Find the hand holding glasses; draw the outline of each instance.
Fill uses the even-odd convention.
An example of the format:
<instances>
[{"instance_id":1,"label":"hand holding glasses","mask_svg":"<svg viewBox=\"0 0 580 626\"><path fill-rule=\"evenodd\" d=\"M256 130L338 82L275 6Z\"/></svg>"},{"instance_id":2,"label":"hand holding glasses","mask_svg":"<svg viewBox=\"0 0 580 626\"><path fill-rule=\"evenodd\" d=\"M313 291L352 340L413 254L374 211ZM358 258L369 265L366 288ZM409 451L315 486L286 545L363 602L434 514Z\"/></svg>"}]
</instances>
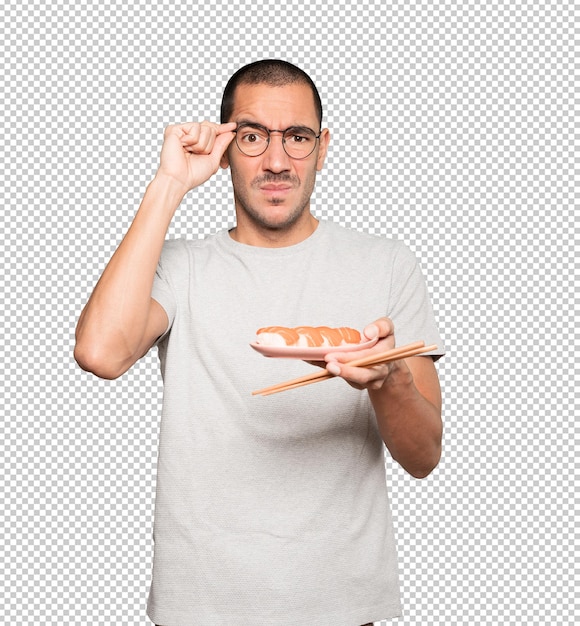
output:
<instances>
[{"instance_id":1,"label":"hand holding glasses","mask_svg":"<svg viewBox=\"0 0 580 626\"><path fill-rule=\"evenodd\" d=\"M245 156L258 157L266 151L269 145L272 133L281 133L283 149L290 158L297 159L303 159L311 155L321 134L316 135L315 131L307 127L297 126L291 127L285 130L272 130L258 124L250 123L241 123L235 131L236 135L235 140L238 148Z\"/></svg>"}]
</instances>

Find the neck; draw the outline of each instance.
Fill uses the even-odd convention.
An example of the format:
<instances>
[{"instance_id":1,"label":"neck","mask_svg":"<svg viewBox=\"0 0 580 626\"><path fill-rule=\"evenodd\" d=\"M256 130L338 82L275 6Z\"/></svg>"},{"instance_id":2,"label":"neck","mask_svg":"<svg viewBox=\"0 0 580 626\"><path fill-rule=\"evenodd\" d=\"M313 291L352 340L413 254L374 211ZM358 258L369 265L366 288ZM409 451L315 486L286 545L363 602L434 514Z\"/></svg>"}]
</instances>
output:
<instances>
[{"instance_id":1,"label":"neck","mask_svg":"<svg viewBox=\"0 0 580 626\"><path fill-rule=\"evenodd\" d=\"M245 224L243 220L238 219L236 227L229 231L230 236L237 242L252 246L269 248L286 247L298 244L311 236L318 226L318 221L312 214L308 213L299 222L285 228L269 228L262 226Z\"/></svg>"}]
</instances>

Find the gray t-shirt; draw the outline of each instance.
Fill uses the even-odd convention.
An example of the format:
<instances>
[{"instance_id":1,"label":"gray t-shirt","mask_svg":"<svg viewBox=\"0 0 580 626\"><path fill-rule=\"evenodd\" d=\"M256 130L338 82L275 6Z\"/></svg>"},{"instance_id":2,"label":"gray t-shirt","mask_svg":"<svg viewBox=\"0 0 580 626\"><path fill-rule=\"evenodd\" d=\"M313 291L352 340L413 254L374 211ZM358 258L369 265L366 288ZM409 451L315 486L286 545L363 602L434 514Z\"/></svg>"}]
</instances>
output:
<instances>
[{"instance_id":1,"label":"gray t-shirt","mask_svg":"<svg viewBox=\"0 0 580 626\"><path fill-rule=\"evenodd\" d=\"M411 252L402 243L349 230L323 221L309 238L294 246L270 249L239 244L224 231L200 241L174 240L166 241L151 294L169 314L169 329L157 344L165 387L158 457L154 563L148 613L153 622L170 626L302 626L350 626L400 615L400 604L396 554L384 464L384 449L367 393L336 379L267 397L251 396L253 390L313 371L314 367L298 360L264 358L249 346L260 326L349 326L359 329L383 315L394 320L397 346L421 339L443 350L420 268Z\"/></svg>"}]
</instances>

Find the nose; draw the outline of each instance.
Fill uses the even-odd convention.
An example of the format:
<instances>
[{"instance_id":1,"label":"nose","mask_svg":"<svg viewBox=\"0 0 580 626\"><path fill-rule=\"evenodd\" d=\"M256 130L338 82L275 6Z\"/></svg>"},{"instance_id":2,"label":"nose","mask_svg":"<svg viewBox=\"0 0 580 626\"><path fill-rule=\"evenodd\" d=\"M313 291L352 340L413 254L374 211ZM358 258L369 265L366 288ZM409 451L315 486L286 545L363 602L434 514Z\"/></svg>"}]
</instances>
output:
<instances>
[{"instance_id":1,"label":"nose","mask_svg":"<svg viewBox=\"0 0 580 626\"><path fill-rule=\"evenodd\" d=\"M283 145L283 134L279 131L270 131L270 139L268 147L263 156L262 165L263 169L278 173L291 169L290 158L285 151Z\"/></svg>"}]
</instances>

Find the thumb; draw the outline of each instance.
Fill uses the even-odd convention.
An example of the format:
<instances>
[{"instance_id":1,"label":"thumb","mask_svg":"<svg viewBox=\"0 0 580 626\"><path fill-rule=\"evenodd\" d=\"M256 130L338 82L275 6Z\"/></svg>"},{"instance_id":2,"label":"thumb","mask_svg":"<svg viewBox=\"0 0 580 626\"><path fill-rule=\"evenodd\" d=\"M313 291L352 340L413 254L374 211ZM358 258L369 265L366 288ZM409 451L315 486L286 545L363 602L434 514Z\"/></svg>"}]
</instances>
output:
<instances>
[{"instance_id":1,"label":"thumb","mask_svg":"<svg viewBox=\"0 0 580 626\"><path fill-rule=\"evenodd\" d=\"M233 131L229 131L218 135L215 140L214 147L214 152L219 155L220 159L220 165L225 168L229 165L229 161L225 153L228 147L236 135Z\"/></svg>"},{"instance_id":2,"label":"thumb","mask_svg":"<svg viewBox=\"0 0 580 626\"><path fill-rule=\"evenodd\" d=\"M236 134L232 131L227 131L220 134L216 137L215 141L215 145L220 152L222 154L234 138Z\"/></svg>"}]
</instances>

